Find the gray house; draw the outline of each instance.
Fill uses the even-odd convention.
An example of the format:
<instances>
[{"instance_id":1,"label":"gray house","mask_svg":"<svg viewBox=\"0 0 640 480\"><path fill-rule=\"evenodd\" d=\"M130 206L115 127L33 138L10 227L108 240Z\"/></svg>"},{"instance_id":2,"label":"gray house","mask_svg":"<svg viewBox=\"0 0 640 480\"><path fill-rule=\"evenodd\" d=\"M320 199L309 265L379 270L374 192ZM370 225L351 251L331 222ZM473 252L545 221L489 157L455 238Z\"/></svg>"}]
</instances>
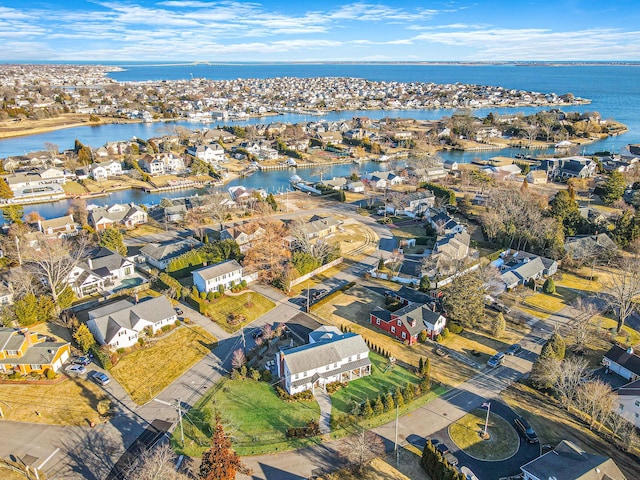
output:
<instances>
[{"instance_id":1,"label":"gray house","mask_svg":"<svg viewBox=\"0 0 640 480\"><path fill-rule=\"evenodd\" d=\"M140 252L144 257L147 263L156 268L164 270L172 260L189 251L202 245L202 243L192 238L186 238L178 241L166 242L161 244L157 243L150 243L141 248Z\"/></svg>"}]
</instances>

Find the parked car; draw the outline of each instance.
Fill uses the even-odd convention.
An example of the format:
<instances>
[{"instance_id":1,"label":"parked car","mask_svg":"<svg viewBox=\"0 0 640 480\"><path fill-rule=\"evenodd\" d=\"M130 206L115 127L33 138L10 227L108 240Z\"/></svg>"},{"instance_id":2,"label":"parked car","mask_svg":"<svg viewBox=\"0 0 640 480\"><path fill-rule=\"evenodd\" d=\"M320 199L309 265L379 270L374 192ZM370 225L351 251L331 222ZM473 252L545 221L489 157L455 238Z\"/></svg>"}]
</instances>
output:
<instances>
[{"instance_id":1,"label":"parked car","mask_svg":"<svg viewBox=\"0 0 640 480\"><path fill-rule=\"evenodd\" d=\"M435 445L435 446L438 451L444 455L448 453L449 453L449 448L445 443L441 442Z\"/></svg>"},{"instance_id":2,"label":"parked car","mask_svg":"<svg viewBox=\"0 0 640 480\"><path fill-rule=\"evenodd\" d=\"M73 363L76 364L83 366L86 366L90 364L91 363L91 359L88 357L84 356L81 356L74 359L73 358Z\"/></svg>"},{"instance_id":3,"label":"parked car","mask_svg":"<svg viewBox=\"0 0 640 480\"><path fill-rule=\"evenodd\" d=\"M521 345L517 343L516 344L512 344L512 345L508 347L505 353L508 355L514 355L521 351Z\"/></svg>"},{"instance_id":4,"label":"parked car","mask_svg":"<svg viewBox=\"0 0 640 480\"><path fill-rule=\"evenodd\" d=\"M488 360L487 365L492 368L501 365L504 361L505 354L503 352L499 352L493 356Z\"/></svg>"},{"instance_id":5,"label":"parked car","mask_svg":"<svg viewBox=\"0 0 640 480\"><path fill-rule=\"evenodd\" d=\"M496 310L500 312L506 313L510 313L511 309L507 306L499 302L495 302L490 306Z\"/></svg>"},{"instance_id":6,"label":"parked car","mask_svg":"<svg viewBox=\"0 0 640 480\"><path fill-rule=\"evenodd\" d=\"M179 308L177 307L174 308L176 309L174 309L178 316L179 315L183 315L183 311Z\"/></svg>"},{"instance_id":7,"label":"parked car","mask_svg":"<svg viewBox=\"0 0 640 480\"><path fill-rule=\"evenodd\" d=\"M523 437L527 442L534 444L539 442L537 435L525 418L521 417L516 417L514 420L514 424L517 430Z\"/></svg>"},{"instance_id":8,"label":"parked car","mask_svg":"<svg viewBox=\"0 0 640 480\"><path fill-rule=\"evenodd\" d=\"M92 378L95 382L103 386L108 385L106 384L110 383L110 378L105 374L101 372L97 372L93 373Z\"/></svg>"},{"instance_id":9,"label":"parked car","mask_svg":"<svg viewBox=\"0 0 640 480\"><path fill-rule=\"evenodd\" d=\"M86 367L82 365L78 364L73 364L66 367L65 371L70 374L77 375L82 375L86 373Z\"/></svg>"},{"instance_id":10,"label":"parked car","mask_svg":"<svg viewBox=\"0 0 640 480\"><path fill-rule=\"evenodd\" d=\"M450 465L454 467L458 465L458 459L452 453L448 452L444 453L446 454L443 454L444 457Z\"/></svg>"}]
</instances>

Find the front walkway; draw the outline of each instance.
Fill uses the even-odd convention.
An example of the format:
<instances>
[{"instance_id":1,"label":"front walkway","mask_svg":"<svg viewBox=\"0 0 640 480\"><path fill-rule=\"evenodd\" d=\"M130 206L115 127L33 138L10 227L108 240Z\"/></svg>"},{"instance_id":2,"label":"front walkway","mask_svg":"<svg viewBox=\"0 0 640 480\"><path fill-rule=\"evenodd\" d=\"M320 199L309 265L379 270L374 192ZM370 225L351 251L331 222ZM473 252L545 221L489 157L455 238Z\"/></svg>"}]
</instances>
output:
<instances>
[{"instance_id":1,"label":"front walkway","mask_svg":"<svg viewBox=\"0 0 640 480\"><path fill-rule=\"evenodd\" d=\"M313 393L316 400L320 408L320 412L319 427L321 434L327 434L331 432L330 423L331 413L332 407L331 402L331 398L323 388L318 387L313 389Z\"/></svg>"}]
</instances>

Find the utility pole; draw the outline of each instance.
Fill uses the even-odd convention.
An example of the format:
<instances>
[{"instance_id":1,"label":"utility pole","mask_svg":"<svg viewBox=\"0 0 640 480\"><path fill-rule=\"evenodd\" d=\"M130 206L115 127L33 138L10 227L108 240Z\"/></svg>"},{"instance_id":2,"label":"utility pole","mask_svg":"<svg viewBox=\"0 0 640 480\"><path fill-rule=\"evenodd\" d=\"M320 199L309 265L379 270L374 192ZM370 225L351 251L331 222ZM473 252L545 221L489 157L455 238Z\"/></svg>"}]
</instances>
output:
<instances>
[{"instance_id":1,"label":"utility pole","mask_svg":"<svg viewBox=\"0 0 640 480\"><path fill-rule=\"evenodd\" d=\"M309 281L307 281L307 297L306 308L306 312L309 313L310 309L310 294Z\"/></svg>"},{"instance_id":2,"label":"utility pole","mask_svg":"<svg viewBox=\"0 0 640 480\"><path fill-rule=\"evenodd\" d=\"M396 468L400 467L399 466L399 460L398 439L398 433L399 411L399 407L397 403L396 404L396 412L395 433L395 444L394 449L396 453Z\"/></svg>"},{"instance_id":3,"label":"utility pole","mask_svg":"<svg viewBox=\"0 0 640 480\"><path fill-rule=\"evenodd\" d=\"M181 446L184 446L184 434L182 418L182 414L181 401L177 398L174 404L158 399L152 399L159 403L176 408L176 410L178 417L178 422L180 427L181 439Z\"/></svg>"},{"instance_id":4,"label":"utility pole","mask_svg":"<svg viewBox=\"0 0 640 480\"><path fill-rule=\"evenodd\" d=\"M484 429L483 433L483 437L486 438L487 438L488 421L489 420L490 408L491 404L490 402L486 402L482 404L482 407L487 407L487 412Z\"/></svg>"},{"instance_id":5,"label":"utility pole","mask_svg":"<svg viewBox=\"0 0 640 480\"><path fill-rule=\"evenodd\" d=\"M22 265L21 255L20 253L19 240L17 235L15 238L16 247L19 265Z\"/></svg>"}]
</instances>

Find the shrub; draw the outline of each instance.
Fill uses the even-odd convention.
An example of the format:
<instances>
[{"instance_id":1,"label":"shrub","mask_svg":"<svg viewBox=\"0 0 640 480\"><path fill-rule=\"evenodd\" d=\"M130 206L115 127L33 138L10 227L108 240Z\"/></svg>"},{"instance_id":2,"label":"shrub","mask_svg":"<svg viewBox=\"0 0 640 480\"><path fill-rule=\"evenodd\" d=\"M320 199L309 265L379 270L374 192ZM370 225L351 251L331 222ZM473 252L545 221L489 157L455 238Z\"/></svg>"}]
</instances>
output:
<instances>
[{"instance_id":1,"label":"shrub","mask_svg":"<svg viewBox=\"0 0 640 480\"><path fill-rule=\"evenodd\" d=\"M422 330L418 335L418 341L421 343L425 343L427 339L427 334L426 330Z\"/></svg>"},{"instance_id":2,"label":"shrub","mask_svg":"<svg viewBox=\"0 0 640 480\"><path fill-rule=\"evenodd\" d=\"M139 337L137 341L140 346L144 346L145 341L144 338L140 337Z\"/></svg>"},{"instance_id":3,"label":"shrub","mask_svg":"<svg viewBox=\"0 0 640 480\"><path fill-rule=\"evenodd\" d=\"M219 285L218 287L218 291L220 295L223 295L224 294L224 290L225 290L223 285Z\"/></svg>"},{"instance_id":4,"label":"shrub","mask_svg":"<svg viewBox=\"0 0 640 480\"><path fill-rule=\"evenodd\" d=\"M222 295L221 293L216 291L217 292L214 292L213 298L216 299L220 298Z\"/></svg>"},{"instance_id":5,"label":"shrub","mask_svg":"<svg viewBox=\"0 0 640 480\"><path fill-rule=\"evenodd\" d=\"M55 379L56 375L56 372L51 368L50 368L46 370L45 374L47 378L47 379L51 380Z\"/></svg>"},{"instance_id":6,"label":"shrub","mask_svg":"<svg viewBox=\"0 0 640 480\"><path fill-rule=\"evenodd\" d=\"M91 347L90 351L93 356L99 365L100 366L107 371L111 369L113 365L111 358L105 351L100 349L97 345Z\"/></svg>"},{"instance_id":7,"label":"shrub","mask_svg":"<svg viewBox=\"0 0 640 480\"><path fill-rule=\"evenodd\" d=\"M125 348L118 348L116 351L117 353L121 355L125 353ZM163 328L164 330L164 327Z\"/></svg>"},{"instance_id":8,"label":"shrub","mask_svg":"<svg viewBox=\"0 0 640 480\"><path fill-rule=\"evenodd\" d=\"M342 388L346 388L349 384L346 382L335 381L330 383L326 385L326 390L329 395L333 394Z\"/></svg>"},{"instance_id":9,"label":"shrub","mask_svg":"<svg viewBox=\"0 0 640 480\"><path fill-rule=\"evenodd\" d=\"M441 334L439 334L435 337L435 341L439 343L441 343L443 339L443 338Z\"/></svg>"},{"instance_id":10,"label":"shrub","mask_svg":"<svg viewBox=\"0 0 640 480\"><path fill-rule=\"evenodd\" d=\"M270 370L266 369L262 371L262 381L269 383L272 381L272 374Z\"/></svg>"},{"instance_id":11,"label":"shrub","mask_svg":"<svg viewBox=\"0 0 640 480\"><path fill-rule=\"evenodd\" d=\"M445 327L442 332L441 335L442 335L442 339L446 339L448 337L449 333L449 329L446 327Z\"/></svg>"},{"instance_id":12,"label":"shrub","mask_svg":"<svg viewBox=\"0 0 640 480\"><path fill-rule=\"evenodd\" d=\"M206 297L208 301L212 301L216 298L215 295L216 292L211 291L209 292L208 292Z\"/></svg>"},{"instance_id":13,"label":"shrub","mask_svg":"<svg viewBox=\"0 0 640 480\"><path fill-rule=\"evenodd\" d=\"M545 294L554 294L556 291L555 283L551 277L550 277L545 280L542 289Z\"/></svg>"},{"instance_id":14,"label":"shrub","mask_svg":"<svg viewBox=\"0 0 640 480\"><path fill-rule=\"evenodd\" d=\"M464 327L461 325L455 322L450 322L448 328L450 333L456 334L460 334L464 331Z\"/></svg>"},{"instance_id":15,"label":"shrub","mask_svg":"<svg viewBox=\"0 0 640 480\"><path fill-rule=\"evenodd\" d=\"M200 298L203 300L207 299L207 292L203 292L205 291L199 293Z\"/></svg>"},{"instance_id":16,"label":"shrub","mask_svg":"<svg viewBox=\"0 0 640 480\"><path fill-rule=\"evenodd\" d=\"M252 379L256 381L260 380L261 376L261 374L259 370L255 369L250 369L249 373L249 377Z\"/></svg>"}]
</instances>

